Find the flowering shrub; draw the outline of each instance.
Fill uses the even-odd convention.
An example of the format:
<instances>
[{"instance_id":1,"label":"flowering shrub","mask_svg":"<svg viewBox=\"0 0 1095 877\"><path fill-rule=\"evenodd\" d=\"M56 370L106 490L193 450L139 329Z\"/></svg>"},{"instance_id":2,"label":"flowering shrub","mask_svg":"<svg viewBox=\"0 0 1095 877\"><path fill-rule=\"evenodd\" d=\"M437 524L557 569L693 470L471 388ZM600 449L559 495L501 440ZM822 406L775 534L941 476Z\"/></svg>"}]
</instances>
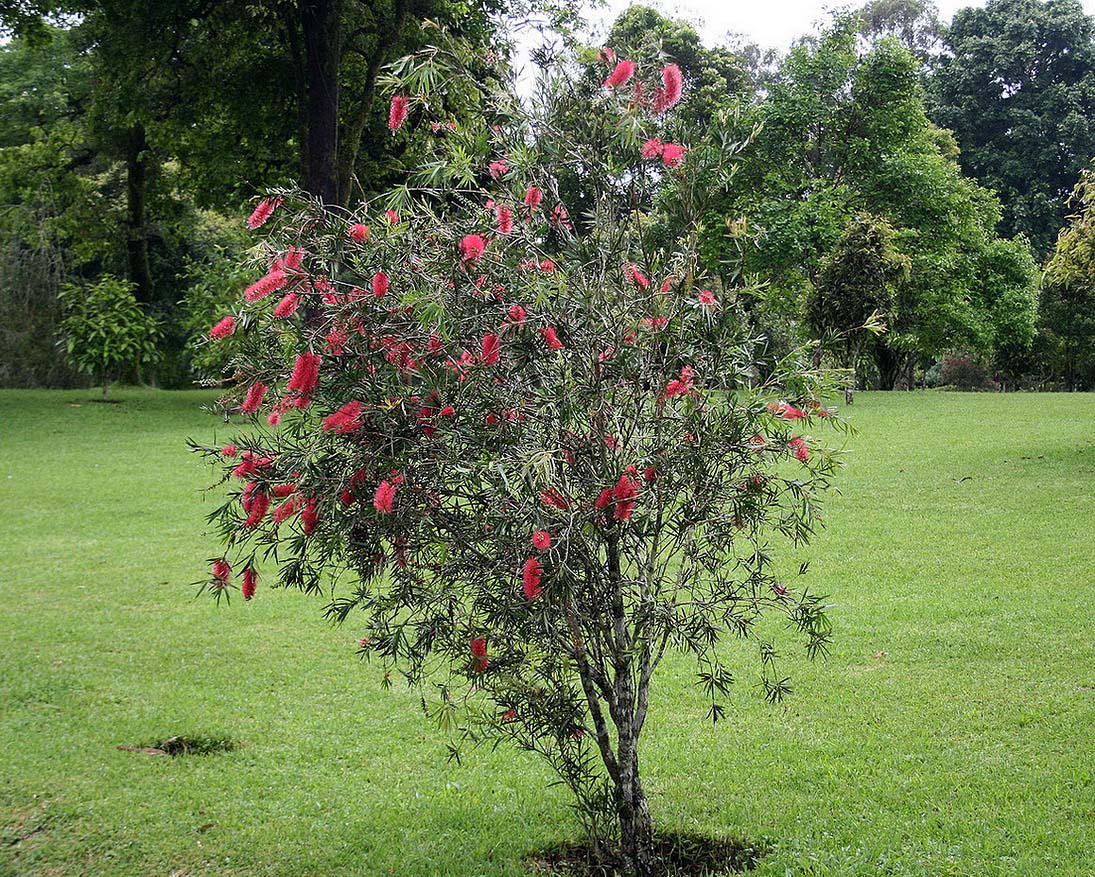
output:
<instances>
[{"instance_id":1,"label":"flowering shrub","mask_svg":"<svg viewBox=\"0 0 1095 877\"><path fill-rule=\"evenodd\" d=\"M603 91L579 114L566 72L547 82L545 104L531 114L511 95L481 85L447 50L430 50L393 66L390 127L432 139L438 158L385 200L348 213L326 209L294 192L278 192L263 223L265 261L233 316L239 402L255 423L229 446L199 448L222 469L229 498L212 516L228 548L205 585L220 597L233 585L233 568L245 571L245 597L255 594L258 557L277 556L279 585L330 595L327 611L334 620L361 619L361 652L400 669L411 683L438 681L435 717L470 742L504 738L545 758L577 796L587 830L632 873L650 873L652 828L638 762L652 676L671 647L693 654L714 721L732 678L718 644L728 638L755 638L769 698L782 697L787 685L775 672L775 645L758 632L757 621L772 612L803 633L807 653L823 651L830 635L820 598L783 582L772 564L772 542L805 543L819 523L818 504L838 465L816 430L837 422L820 403L825 377L808 369L809 350L765 369L762 384L725 296L701 274L694 246L705 194L692 185L691 165L731 171L717 136L651 162L642 145L665 133L665 115L680 96L680 72L648 58L608 60ZM441 115L441 84L482 91L483 123L455 131ZM594 207L582 217L570 217L557 186L562 175L581 180ZM652 237L649 213L673 214L676 238Z\"/></svg>"}]
</instances>

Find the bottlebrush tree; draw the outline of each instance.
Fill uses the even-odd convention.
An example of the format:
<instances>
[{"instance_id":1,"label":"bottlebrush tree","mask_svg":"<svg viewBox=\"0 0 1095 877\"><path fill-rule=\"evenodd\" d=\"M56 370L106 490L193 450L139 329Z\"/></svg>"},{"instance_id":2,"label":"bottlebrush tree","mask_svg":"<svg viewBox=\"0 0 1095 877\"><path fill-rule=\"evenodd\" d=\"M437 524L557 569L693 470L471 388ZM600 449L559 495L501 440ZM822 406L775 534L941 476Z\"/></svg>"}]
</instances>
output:
<instances>
[{"instance_id":1,"label":"bottlebrush tree","mask_svg":"<svg viewBox=\"0 0 1095 877\"><path fill-rule=\"evenodd\" d=\"M437 160L410 173L404 187L351 213L326 208L292 191L273 192L251 219L261 230L262 266L231 319L218 313L212 341L238 332L237 389L227 397L254 421L229 446L197 448L222 469L228 500L210 516L227 546L206 586L221 597L241 575L244 597L253 596L260 560L276 558L278 585L326 595L328 615L363 625L362 652L400 670L411 684L438 682L433 712L461 741L504 739L543 756L577 797L583 820L600 853L635 875L654 870L653 831L638 757L651 681L668 649L691 653L714 721L732 678L719 645L728 639L755 639L767 695L778 700L787 687L774 671L775 650L756 622L772 613L800 632L806 653L823 652L830 636L821 598L784 582L773 565L774 544L805 544L819 522L819 503L837 468L836 453L810 431L839 424L821 404L826 375L811 369L809 349L759 370L728 291L704 278L695 248L706 195L692 180L731 172L735 145L721 139L718 119L700 142L677 144L671 112L684 86L677 68L657 56L622 60L602 52L605 85L588 106L576 107L578 74L566 66L547 74L531 109L505 88L505 71L488 70L442 45L403 60L390 70L392 136L430 138ZM482 107L477 124L457 127L443 114L447 89ZM582 187L593 209L571 217L557 192L563 176Z\"/></svg>"}]
</instances>

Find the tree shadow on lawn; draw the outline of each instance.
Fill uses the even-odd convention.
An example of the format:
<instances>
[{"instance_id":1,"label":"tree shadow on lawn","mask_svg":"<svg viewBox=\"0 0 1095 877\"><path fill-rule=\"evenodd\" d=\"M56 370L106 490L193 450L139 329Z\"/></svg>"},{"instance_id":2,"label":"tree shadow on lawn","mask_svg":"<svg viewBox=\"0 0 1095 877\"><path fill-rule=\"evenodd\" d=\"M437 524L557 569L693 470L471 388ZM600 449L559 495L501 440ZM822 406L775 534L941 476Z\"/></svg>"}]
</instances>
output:
<instances>
[{"instance_id":1,"label":"tree shadow on lawn","mask_svg":"<svg viewBox=\"0 0 1095 877\"><path fill-rule=\"evenodd\" d=\"M523 873L556 877L615 877L622 872L613 860L598 859L586 841L561 841L536 849L529 849L529 837L536 829L522 823L509 829L503 823L484 827L481 809L434 801L425 808L398 820L404 830L376 830L376 824L344 823L338 828L343 840L328 847L338 861L372 859L377 869L388 867L405 875L488 873L495 869L502 873ZM736 874L753 870L772 848L766 843L753 844L731 837L713 837L667 830L657 833L655 840L654 872L657 877L700 877ZM504 811L496 811L490 821L505 820ZM580 832L576 824L570 832L563 826L560 830L576 837ZM389 862L377 861L381 849Z\"/></svg>"}]
</instances>

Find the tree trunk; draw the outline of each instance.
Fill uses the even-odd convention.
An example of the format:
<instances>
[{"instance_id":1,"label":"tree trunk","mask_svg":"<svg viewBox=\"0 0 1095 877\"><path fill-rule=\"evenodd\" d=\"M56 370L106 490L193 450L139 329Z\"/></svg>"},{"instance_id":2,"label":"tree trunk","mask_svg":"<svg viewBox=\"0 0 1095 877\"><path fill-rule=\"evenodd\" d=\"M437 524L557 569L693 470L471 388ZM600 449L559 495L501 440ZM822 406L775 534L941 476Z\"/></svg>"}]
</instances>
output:
<instances>
[{"instance_id":1,"label":"tree trunk","mask_svg":"<svg viewBox=\"0 0 1095 877\"><path fill-rule=\"evenodd\" d=\"M882 339L877 339L875 350L875 357L879 375L879 387L883 390L893 390L901 370L901 357Z\"/></svg>"},{"instance_id":2,"label":"tree trunk","mask_svg":"<svg viewBox=\"0 0 1095 877\"><path fill-rule=\"evenodd\" d=\"M130 128L126 133L125 149L127 181L127 200L126 231L129 280L135 285L135 296L139 302L147 303L153 300L153 284L150 267L148 248L148 235L146 217L146 204L148 165L146 133L144 127L138 124Z\"/></svg>"},{"instance_id":3,"label":"tree trunk","mask_svg":"<svg viewBox=\"0 0 1095 877\"><path fill-rule=\"evenodd\" d=\"M629 778L623 778L618 791L618 804L621 838L621 850L628 877L650 877L653 873L653 827L648 803L639 778L637 752Z\"/></svg>"},{"instance_id":4,"label":"tree trunk","mask_svg":"<svg viewBox=\"0 0 1095 877\"><path fill-rule=\"evenodd\" d=\"M304 43L306 139L302 150L304 189L327 204L337 204L339 195L338 171L339 85L338 76L341 58L341 0L301 0L300 7L301 30Z\"/></svg>"}]
</instances>

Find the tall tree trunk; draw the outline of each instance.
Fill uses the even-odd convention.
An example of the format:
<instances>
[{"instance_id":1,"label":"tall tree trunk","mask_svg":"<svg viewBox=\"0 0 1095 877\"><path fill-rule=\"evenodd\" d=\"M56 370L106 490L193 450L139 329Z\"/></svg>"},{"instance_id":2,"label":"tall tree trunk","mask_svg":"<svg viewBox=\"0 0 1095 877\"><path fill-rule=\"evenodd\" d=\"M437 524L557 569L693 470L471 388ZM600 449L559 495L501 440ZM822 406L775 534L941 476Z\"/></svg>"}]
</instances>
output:
<instances>
[{"instance_id":1,"label":"tall tree trunk","mask_svg":"<svg viewBox=\"0 0 1095 877\"><path fill-rule=\"evenodd\" d=\"M902 362L901 357L880 337L876 342L875 353L875 358L879 374L879 388L883 390L893 390L901 370Z\"/></svg>"},{"instance_id":2,"label":"tall tree trunk","mask_svg":"<svg viewBox=\"0 0 1095 877\"><path fill-rule=\"evenodd\" d=\"M327 204L337 204L339 199L338 166L339 91L338 76L341 58L342 0L300 0L300 18L304 49L307 130L303 153L304 163L304 189Z\"/></svg>"},{"instance_id":3,"label":"tall tree trunk","mask_svg":"<svg viewBox=\"0 0 1095 877\"><path fill-rule=\"evenodd\" d=\"M149 259L146 202L148 174L148 148L144 126L137 124L127 130L125 140L125 152L127 183L127 212L125 221L126 229L128 269L129 279L135 286L135 295L138 301L145 303L152 301L154 291Z\"/></svg>"},{"instance_id":4,"label":"tall tree trunk","mask_svg":"<svg viewBox=\"0 0 1095 877\"><path fill-rule=\"evenodd\" d=\"M376 84L381 67L388 61L410 18L410 0L395 0L391 19L379 25L388 36L378 40L368 63L355 108L339 142L338 171L338 203L342 206L349 206L354 169L376 98ZM426 5L419 2L419 14L425 14Z\"/></svg>"}]
</instances>

